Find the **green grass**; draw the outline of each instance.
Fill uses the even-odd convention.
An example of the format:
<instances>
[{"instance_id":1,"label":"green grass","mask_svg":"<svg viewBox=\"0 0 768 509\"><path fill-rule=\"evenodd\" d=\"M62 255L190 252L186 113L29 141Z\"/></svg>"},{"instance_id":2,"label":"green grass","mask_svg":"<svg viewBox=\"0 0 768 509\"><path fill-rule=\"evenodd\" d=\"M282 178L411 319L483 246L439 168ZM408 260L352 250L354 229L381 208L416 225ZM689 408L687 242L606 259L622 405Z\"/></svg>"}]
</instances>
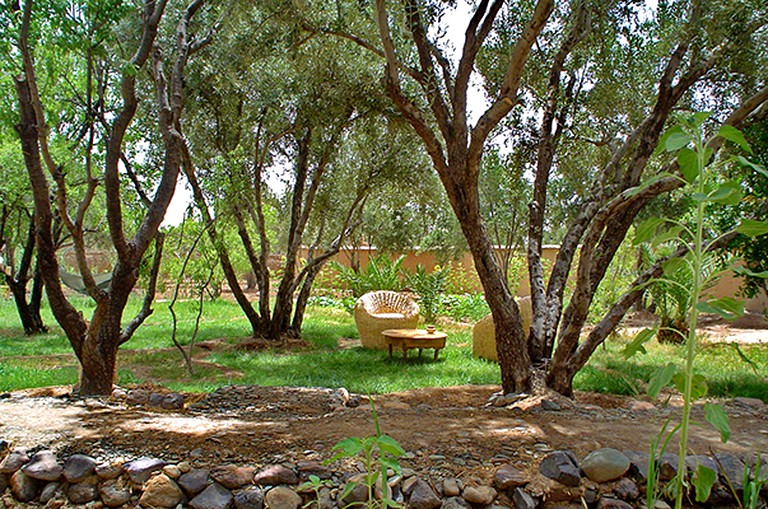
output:
<instances>
[{"instance_id":1,"label":"green grass","mask_svg":"<svg viewBox=\"0 0 768 509\"><path fill-rule=\"evenodd\" d=\"M250 333L249 326L236 304L228 301L205 302L205 311L197 341L218 340L216 350L206 353L198 349L195 377L189 374L171 341L171 321L166 302L156 302L154 313L122 349L118 359L118 384L147 382L160 383L174 390L189 391L209 391L230 383L291 386L344 387L354 392L380 393L418 388L471 384L499 384L500 376L497 364L472 358L471 353L471 330L465 326L448 327L448 346L441 351L437 362L432 361L432 351L428 349L420 360L412 350L405 364L397 354L391 361L385 352L339 347L340 338L358 338L351 315L340 307L309 306L302 331L309 347L299 350L251 351L237 348ZM77 364L68 342L48 311L44 308L44 320L52 328L50 333L30 338L23 335L12 300L0 298L0 391L77 383ZM649 342L648 353L624 359L620 352L629 339L620 337L608 341L576 377L575 388L579 390L624 394L643 393L650 377L659 365L682 360L682 347ZM697 363L709 386L710 396L754 396L768 402L768 345L741 346L742 352L756 364L756 371L740 358L738 352L731 346L719 344L702 346ZM179 327L178 339L187 344L194 325L196 302L178 302ZM76 302L87 318L92 310L84 298ZM132 316L141 302L136 298L131 300L127 316Z\"/></svg>"},{"instance_id":2,"label":"green grass","mask_svg":"<svg viewBox=\"0 0 768 509\"><path fill-rule=\"evenodd\" d=\"M576 376L575 385L580 390L619 394L630 394L643 393L650 378L659 366L672 362L681 367L684 358L683 345L661 345L653 341L647 345L648 353L636 355L626 360L621 353L630 338L620 337L606 343L606 347L598 349L588 365ZM708 385L710 396L721 397L745 396L758 398L768 402L768 345L742 345L738 348L754 364L754 368L740 357L738 350L732 345L721 343L703 343L697 356L695 372L703 375Z\"/></svg>"}]
</instances>

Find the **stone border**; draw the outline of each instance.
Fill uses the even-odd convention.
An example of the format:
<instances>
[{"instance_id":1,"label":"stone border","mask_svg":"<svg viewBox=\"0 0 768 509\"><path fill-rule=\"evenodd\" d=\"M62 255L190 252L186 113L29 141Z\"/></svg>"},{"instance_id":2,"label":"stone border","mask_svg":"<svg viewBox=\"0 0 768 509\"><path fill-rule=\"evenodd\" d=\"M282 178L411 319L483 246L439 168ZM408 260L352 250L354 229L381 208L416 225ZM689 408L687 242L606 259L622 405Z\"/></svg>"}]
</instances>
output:
<instances>
[{"instance_id":1,"label":"stone border","mask_svg":"<svg viewBox=\"0 0 768 509\"><path fill-rule=\"evenodd\" d=\"M62 459L49 450L11 450L11 444L0 439L0 507L22 507L28 504L57 508L74 505L116 508L269 509L339 509L351 504L361 506L368 500L366 486L359 485L340 500L347 482L360 482L361 472L338 472L316 461L301 461L296 464L273 464L259 469L245 465L225 464L196 469L188 462L168 463L158 458L115 459L103 462L83 454L74 454ZM388 483L391 498L412 509L526 509L563 507L620 508L644 507L643 495L649 460L649 453L606 449L595 450L580 461L569 451L552 451L541 460L537 473L531 477L511 462L495 466L492 487L450 478L437 482L406 468L398 475L391 471ZM719 472L719 478L705 507L736 506L729 483L740 497L745 462L753 465L756 458L740 458L730 454L718 453L713 456L690 456L686 460L689 470L701 463ZM658 463L661 479L666 482L676 474L677 455L666 453ZM307 487L311 475L322 481L317 490ZM767 484L761 493L764 503L768 502ZM768 480L768 468L763 468L761 478ZM768 454L763 454L761 464L768 465ZM664 501L655 507L669 507Z\"/></svg>"}]
</instances>

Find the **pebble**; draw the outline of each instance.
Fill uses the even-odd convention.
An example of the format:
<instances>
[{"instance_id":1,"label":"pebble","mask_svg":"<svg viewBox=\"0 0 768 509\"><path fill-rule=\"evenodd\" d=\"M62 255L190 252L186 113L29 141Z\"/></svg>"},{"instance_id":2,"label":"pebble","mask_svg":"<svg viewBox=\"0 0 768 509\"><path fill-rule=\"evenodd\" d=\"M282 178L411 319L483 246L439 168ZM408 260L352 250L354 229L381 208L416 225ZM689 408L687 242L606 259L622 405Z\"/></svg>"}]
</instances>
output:
<instances>
[{"instance_id":1,"label":"pebble","mask_svg":"<svg viewBox=\"0 0 768 509\"><path fill-rule=\"evenodd\" d=\"M606 497L602 497L597 504L597 509L633 509L633 506L621 500Z\"/></svg>"},{"instance_id":2,"label":"pebble","mask_svg":"<svg viewBox=\"0 0 768 509\"><path fill-rule=\"evenodd\" d=\"M530 494L520 488L515 488L513 495L513 500L515 509L536 509L536 502Z\"/></svg>"},{"instance_id":3,"label":"pebble","mask_svg":"<svg viewBox=\"0 0 768 509\"><path fill-rule=\"evenodd\" d=\"M177 479L181 476L182 472L177 465L165 465L162 470L165 474L172 479Z\"/></svg>"},{"instance_id":4,"label":"pebble","mask_svg":"<svg viewBox=\"0 0 768 509\"><path fill-rule=\"evenodd\" d=\"M448 497L456 497L460 495L460 489L458 480L455 478L448 478L443 481L443 496Z\"/></svg>"},{"instance_id":5,"label":"pebble","mask_svg":"<svg viewBox=\"0 0 768 509\"><path fill-rule=\"evenodd\" d=\"M489 486L470 486L465 489L462 496L468 503L485 506L490 504L495 500L498 493L495 489Z\"/></svg>"},{"instance_id":6,"label":"pebble","mask_svg":"<svg viewBox=\"0 0 768 509\"><path fill-rule=\"evenodd\" d=\"M470 509L469 505L462 497L456 496L452 496L445 499L442 503L441 509Z\"/></svg>"},{"instance_id":7,"label":"pebble","mask_svg":"<svg viewBox=\"0 0 768 509\"><path fill-rule=\"evenodd\" d=\"M95 467L95 472L100 478L108 480L115 479L120 476L123 470L122 467L123 461L111 461L113 462L101 463Z\"/></svg>"},{"instance_id":8,"label":"pebble","mask_svg":"<svg viewBox=\"0 0 768 509\"><path fill-rule=\"evenodd\" d=\"M501 490L506 490L511 488L523 486L529 482L529 480L522 471L507 462L497 468L494 475L494 485Z\"/></svg>"},{"instance_id":9,"label":"pebble","mask_svg":"<svg viewBox=\"0 0 768 509\"><path fill-rule=\"evenodd\" d=\"M302 502L301 497L291 489L283 486L279 486L267 491L265 498L265 504L270 509L298 509Z\"/></svg>"}]
</instances>

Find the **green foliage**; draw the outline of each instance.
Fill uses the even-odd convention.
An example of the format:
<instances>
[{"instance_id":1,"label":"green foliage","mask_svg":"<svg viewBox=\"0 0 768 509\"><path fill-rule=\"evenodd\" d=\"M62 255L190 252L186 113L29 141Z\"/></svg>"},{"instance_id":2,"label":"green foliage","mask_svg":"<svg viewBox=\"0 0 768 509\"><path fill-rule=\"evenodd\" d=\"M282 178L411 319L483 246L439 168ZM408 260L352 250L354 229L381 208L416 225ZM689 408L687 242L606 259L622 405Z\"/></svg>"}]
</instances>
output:
<instances>
[{"instance_id":1,"label":"green foliage","mask_svg":"<svg viewBox=\"0 0 768 509\"><path fill-rule=\"evenodd\" d=\"M402 264L405 259L405 254L393 261L386 253L371 258L368 264L364 270L358 270L333 262L333 266L339 273L339 278L352 292L353 296L357 298L368 292L380 290L387 290L398 291L403 289L404 285L401 270Z\"/></svg>"},{"instance_id":2,"label":"green foliage","mask_svg":"<svg viewBox=\"0 0 768 509\"><path fill-rule=\"evenodd\" d=\"M450 317L456 321L474 323L490 313L490 309L482 293L469 293L460 295L447 294L443 296L441 304L441 309L440 313Z\"/></svg>"},{"instance_id":3,"label":"green foliage","mask_svg":"<svg viewBox=\"0 0 768 509\"><path fill-rule=\"evenodd\" d=\"M735 317L743 308L734 303L734 299L702 300L702 293L718 274L708 268L710 256L704 233L705 209L708 204L738 204L741 192L729 182L719 183L713 178L712 150L705 134L705 124L710 117L709 113L697 113L670 129L661 137L657 153L675 153L682 177L695 203L695 212L690 226L678 220L655 218L648 219L638 227L634 244L650 242L651 246L658 246L677 236L685 243L688 251L684 259L667 261L663 266L664 274L652 282L650 286L663 284L663 294L671 294L677 301L677 313L686 313L688 319L684 366L679 372L673 362L658 368L648 387L648 394L655 398L662 388L672 382L682 394L684 402L680 426L678 475L673 483L676 507L681 508L686 486L684 458L687 454L687 443L692 401L707 394L708 387L703 376L694 372L694 363L699 350L696 339L697 316L700 310L719 312L722 316ZM727 416L721 408L711 404L706 410L706 420L719 431L723 440L727 440L730 434ZM712 475L705 471L698 471L691 481L696 488L697 498L708 494L713 482ZM758 235L768 227L767 223L755 221L748 224L741 220L741 233ZM746 141L732 128L721 128L716 135L746 146ZM674 234L670 235L669 231L656 234L658 227L664 224L672 225ZM633 349L640 351L636 341Z\"/></svg>"},{"instance_id":4,"label":"green foliage","mask_svg":"<svg viewBox=\"0 0 768 509\"><path fill-rule=\"evenodd\" d=\"M423 265L419 264L416 268L415 272L411 274L404 272L405 277L409 287L413 291L420 297L419 302L421 313L426 323L430 324L434 324L441 303L440 299L445 287L445 283L449 269L436 266L432 272L428 273Z\"/></svg>"},{"instance_id":5,"label":"green foliage","mask_svg":"<svg viewBox=\"0 0 768 509\"><path fill-rule=\"evenodd\" d=\"M343 501L355 487L361 484L367 488L367 497L366 502L352 502L343 507L350 507L361 506L371 509L386 509L390 507L396 508L401 506L391 498L387 482L387 472L390 468L399 476L401 469L398 458L405 454L404 450L392 437L382 434L379 424L374 402L371 397L370 402L375 430L375 435L360 438L356 437L343 439L333 447L334 455L326 463L332 462L340 459L359 459L363 466L362 482L348 481L338 498ZM380 490L380 498L376 497L377 482Z\"/></svg>"}]
</instances>

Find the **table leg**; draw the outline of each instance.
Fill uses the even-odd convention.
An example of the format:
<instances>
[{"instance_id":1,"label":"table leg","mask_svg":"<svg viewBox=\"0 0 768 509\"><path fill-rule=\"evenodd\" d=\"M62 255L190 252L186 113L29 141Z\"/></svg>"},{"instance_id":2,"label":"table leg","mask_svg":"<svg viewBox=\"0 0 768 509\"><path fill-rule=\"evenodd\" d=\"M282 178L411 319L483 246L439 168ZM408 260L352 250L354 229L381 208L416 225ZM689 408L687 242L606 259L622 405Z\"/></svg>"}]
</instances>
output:
<instances>
[{"instance_id":1,"label":"table leg","mask_svg":"<svg viewBox=\"0 0 768 509\"><path fill-rule=\"evenodd\" d=\"M389 343L388 346L389 358L392 359L393 346L392 343Z\"/></svg>"},{"instance_id":2,"label":"table leg","mask_svg":"<svg viewBox=\"0 0 768 509\"><path fill-rule=\"evenodd\" d=\"M406 361L407 359L407 348L404 342L403 345L403 361Z\"/></svg>"},{"instance_id":3,"label":"table leg","mask_svg":"<svg viewBox=\"0 0 768 509\"><path fill-rule=\"evenodd\" d=\"M434 351L434 360L436 360L438 359L438 355L440 348L435 348Z\"/></svg>"},{"instance_id":4,"label":"table leg","mask_svg":"<svg viewBox=\"0 0 768 509\"><path fill-rule=\"evenodd\" d=\"M422 353L422 348L419 348L418 351L418 356L421 357Z\"/></svg>"}]
</instances>

